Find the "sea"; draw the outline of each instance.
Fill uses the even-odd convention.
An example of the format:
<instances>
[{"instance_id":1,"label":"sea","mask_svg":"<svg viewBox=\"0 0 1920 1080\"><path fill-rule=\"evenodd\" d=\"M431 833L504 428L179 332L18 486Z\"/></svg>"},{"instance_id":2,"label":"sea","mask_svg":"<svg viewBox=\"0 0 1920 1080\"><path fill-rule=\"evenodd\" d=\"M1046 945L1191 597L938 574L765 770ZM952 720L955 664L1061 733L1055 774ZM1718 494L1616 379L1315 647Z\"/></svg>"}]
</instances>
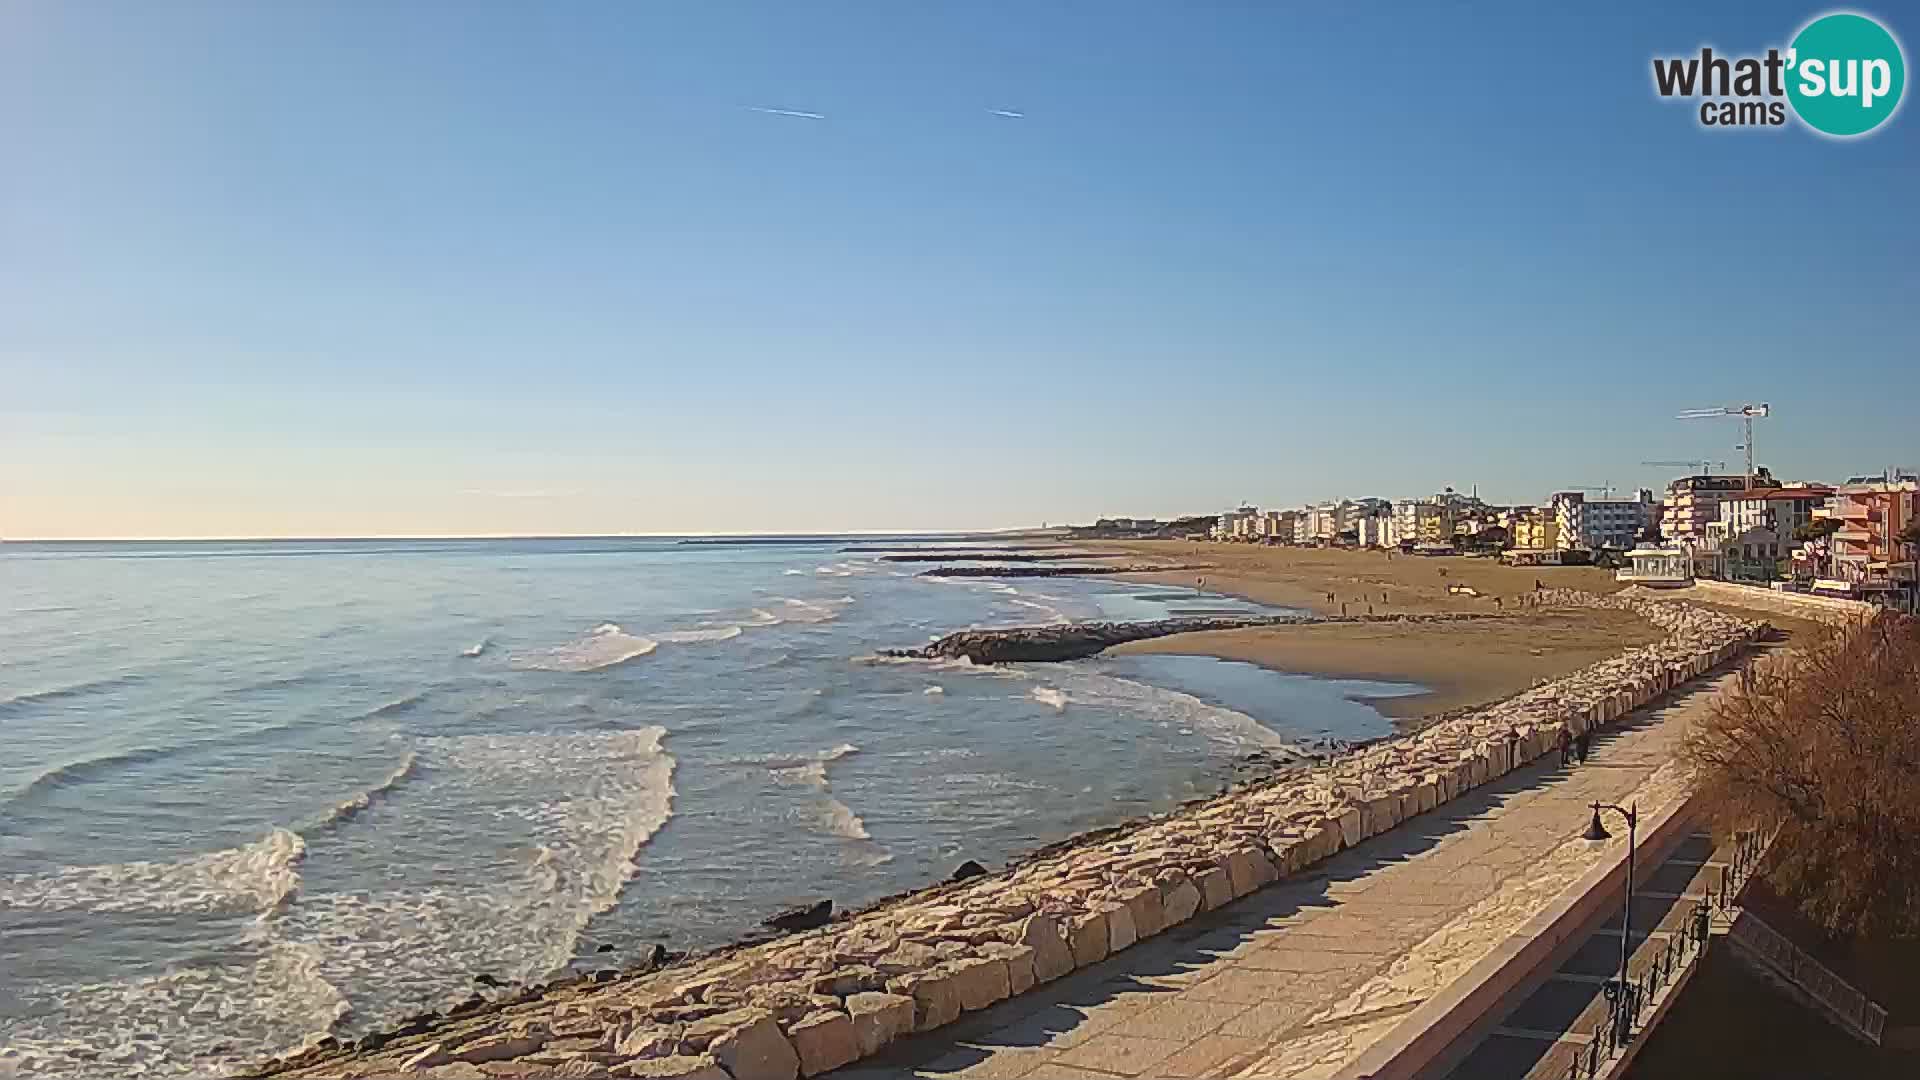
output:
<instances>
[{"instance_id":1,"label":"sea","mask_svg":"<svg viewBox=\"0 0 1920 1080\"><path fill-rule=\"evenodd\" d=\"M0 543L0 1077L214 1076L328 1034L348 1040L491 988L628 964L657 946L689 951L733 941L782 908L828 897L843 909L944 879L965 859L996 866L1040 845L1218 791L1246 757L1381 736L1392 727L1366 700L1418 691L1407 685L1317 679L1198 656L1132 656L1003 668L879 658L957 629L1270 609L1225 597L1097 578L939 579L885 555L962 546L936 538L932 537L56 543Z\"/></svg>"}]
</instances>

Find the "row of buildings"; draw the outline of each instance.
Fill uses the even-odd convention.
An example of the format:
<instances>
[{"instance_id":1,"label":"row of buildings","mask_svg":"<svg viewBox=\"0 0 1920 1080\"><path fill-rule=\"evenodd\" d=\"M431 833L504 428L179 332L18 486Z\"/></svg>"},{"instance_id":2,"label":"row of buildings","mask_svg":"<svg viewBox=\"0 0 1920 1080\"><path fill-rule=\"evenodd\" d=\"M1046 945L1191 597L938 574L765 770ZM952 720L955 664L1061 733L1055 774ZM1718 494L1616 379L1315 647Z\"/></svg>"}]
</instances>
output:
<instances>
[{"instance_id":1,"label":"row of buildings","mask_svg":"<svg viewBox=\"0 0 1920 1080\"><path fill-rule=\"evenodd\" d=\"M1641 555L1649 581L1678 574L1767 583L1874 600L1910 610L1920 605L1916 568L1920 556L1920 477L1896 469L1838 484L1778 481L1763 467L1752 475L1703 473L1674 480L1660 496L1645 488L1626 498L1580 490L1555 491L1542 505L1497 506L1451 489L1423 499L1347 499L1272 511L1245 504L1219 515L1210 535L1225 541L1437 550L1498 549L1514 562L1626 561L1630 553Z\"/></svg>"}]
</instances>

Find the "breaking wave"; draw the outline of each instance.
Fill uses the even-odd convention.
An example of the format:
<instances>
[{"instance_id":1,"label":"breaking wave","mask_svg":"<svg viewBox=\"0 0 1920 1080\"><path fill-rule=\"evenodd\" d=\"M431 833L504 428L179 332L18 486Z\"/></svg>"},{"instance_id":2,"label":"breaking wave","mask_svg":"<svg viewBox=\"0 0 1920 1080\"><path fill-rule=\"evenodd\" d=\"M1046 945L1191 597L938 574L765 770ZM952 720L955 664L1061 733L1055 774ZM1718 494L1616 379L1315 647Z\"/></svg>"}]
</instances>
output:
<instances>
[{"instance_id":1,"label":"breaking wave","mask_svg":"<svg viewBox=\"0 0 1920 1080\"><path fill-rule=\"evenodd\" d=\"M492 642L491 637L483 637L480 641L462 650L461 656L469 658L479 657L491 647Z\"/></svg>"},{"instance_id":2,"label":"breaking wave","mask_svg":"<svg viewBox=\"0 0 1920 1080\"><path fill-rule=\"evenodd\" d=\"M597 626L586 635L566 645L543 651L518 655L513 660L513 666L528 669L573 672L593 671L621 664L653 652L660 643L654 639L629 635L618 624L604 623Z\"/></svg>"},{"instance_id":3,"label":"breaking wave","mask_svg":"<svg viewBox=\"0 0 1920 1080\"><path fill-rule=\"evenodd\" d=\"M35 1006L31 1015L8 1022L6 1055L0 1055L0 1075L60 1078L97 1078L102 1076L205 1077L231 1075L237 1068L299 1045L332 1030L351 1010L344 995L320 975L320 951L313 946L276 943L251 946L237 959L192 964L159 975L53 988L30 987L23 996ZM18 1073L4 1072L5 1065L20 1065Z\"/></svg>"},{"instance_id":4,"label":"breaking wave","mask_svg":"<svg viewBox=\"0 0 1920 1080\"><path fill-rule=\"evenodd\" d=\"M1030 690L1030 697L1039 702L1053 708L1057 711L1064 711L1069 701L1067 693L1056 688L1044 687L1036 687Z\"/></svg>"},{"instance_id":5,"label":"breaking wave","mask_svg":"<svg viewBox=\"0 0 1920 1080\"><path fill-rule=\"evenodd\" d=\"M377 784L334 806L316 823L316 828L328 828L350 820L370 807L414 775L418 759L417 751L408 751L397 768Z\"/></svg>"},{"instance_id":6,"label":"breaking wave","mask_svg":"<svg viewBox=\"0 0 1920 1080\"><path fill-rule=\"evenodd\" d=\"M655 635L656 639L663 643L674 643L678 644L723 641L738 637L744 632L740 624L706 629L661 632Z\"/></svg>"},{"instance_id":7,"label":"breaking wave","mask_svg":"<svg viewBox=\"0 0 1920 1080\"><path fill-rule=\"evenodd\" d=\"M76 910L111 913L218 914L255 914L276 910L299 889L298 865L306 853L306 842L296 833L277 828L255 843L171 862L145 861L61 869L53 872L0 879L0 908L41 911Z\"/></svg>"}]
</instances>

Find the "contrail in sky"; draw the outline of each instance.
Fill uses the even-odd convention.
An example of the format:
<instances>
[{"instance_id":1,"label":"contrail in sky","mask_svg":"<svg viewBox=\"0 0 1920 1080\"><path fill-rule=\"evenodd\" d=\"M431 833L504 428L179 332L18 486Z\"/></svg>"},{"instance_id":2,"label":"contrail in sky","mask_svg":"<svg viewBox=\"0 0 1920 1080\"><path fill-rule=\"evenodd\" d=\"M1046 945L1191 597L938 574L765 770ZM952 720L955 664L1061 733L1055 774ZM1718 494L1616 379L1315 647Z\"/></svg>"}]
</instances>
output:
<instances>
[{"instance_id":1,"label":"contrail in sky","mask_svg":"<svg viewBox=\"0 0 1920 1080\"><path fill-rule=\"evenodd\" d=\"M821 120L826 119L825 115L812 112L758 106L747 106L748 110L764 114L815 120Z\"/></svg>"},{"instance_id":2,"label":"contrail in sky","mask_svg":"<svg viewBox=\"0 0 1920 1080\"><path fill-rule=\"evenodd\" d=\"M1025 117L1025 113L1017 111L1000 109L988 109L991 114L1003 117L1019 119Z\"/></svg>"}]
</instances>

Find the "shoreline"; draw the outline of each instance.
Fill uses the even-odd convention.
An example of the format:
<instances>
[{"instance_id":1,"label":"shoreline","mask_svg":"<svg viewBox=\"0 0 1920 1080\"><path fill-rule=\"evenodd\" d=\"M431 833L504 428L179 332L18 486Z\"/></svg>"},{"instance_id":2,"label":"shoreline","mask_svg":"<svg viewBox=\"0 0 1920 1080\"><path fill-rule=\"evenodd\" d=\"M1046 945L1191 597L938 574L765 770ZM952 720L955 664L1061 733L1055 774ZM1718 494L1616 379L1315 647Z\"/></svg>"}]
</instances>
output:
<instances>
[{"instance_id":1,"label":"shoreline","mask_svg":"<svg viewBox=\"0 0 1920 1080\"><path fill-rule=\"evenodd\" d=\"M1555 604L1635 610L1665 631L1652 646L1631 648L1492 706L1464 710L1415 734L1392 737L1319 763L1288 768L1172 811L1083 833L1008 861L1003 868L890 896L819 927L766 941L740 941L658 970L607 971L523 988L494 1002L475 997L446 1014L427 1014L349 1045L329 1037L250 1068L244 1075L360 1076L513 1060L543 1069L578 1064L583 1076L639 1061L652 1077L794 1080L866 1058L907 1033L927 1031L1073 971L1302 870L1550 751L1559 726L1600 726L1745 651L1766 626L1686 605L1561 593Z\"/></svg>"},{"instance_id":2,"label":"shoreline","mask_svg":"<svg viewBox=\"0 0 1920 1080\"><path fill-rule=\"evenodd\" d=\"M1604 595L1616 588L1610 573L1579 567L1513 568L1485 559L1393 555L1382 552L1169 541L1094 541L1086 546L1139 557L1209 564L1205 569L1174 569L1123 575L1123 580L1306 610L1318 616L1291 625L1192 632L1114 645L1108 654L1201 655L1252 664L1286 674L1418 684L1425 693L1358 699L1406 730L1456 710L1489 705L1621 651L1658 641L1659 631L1637 615L1601 608L1536 608L1528 606L1536 582L1553 588L1569 577L1581 581L1583 591ZM1362 619L1368 615L1505 615L1499 619L1465 620L1434 628ZM1463 597L1444 590L1453 583L1472 585L1480 595ZM1351 622L1338 622L1344 604Z\"/></svg>"}]
</instances>

